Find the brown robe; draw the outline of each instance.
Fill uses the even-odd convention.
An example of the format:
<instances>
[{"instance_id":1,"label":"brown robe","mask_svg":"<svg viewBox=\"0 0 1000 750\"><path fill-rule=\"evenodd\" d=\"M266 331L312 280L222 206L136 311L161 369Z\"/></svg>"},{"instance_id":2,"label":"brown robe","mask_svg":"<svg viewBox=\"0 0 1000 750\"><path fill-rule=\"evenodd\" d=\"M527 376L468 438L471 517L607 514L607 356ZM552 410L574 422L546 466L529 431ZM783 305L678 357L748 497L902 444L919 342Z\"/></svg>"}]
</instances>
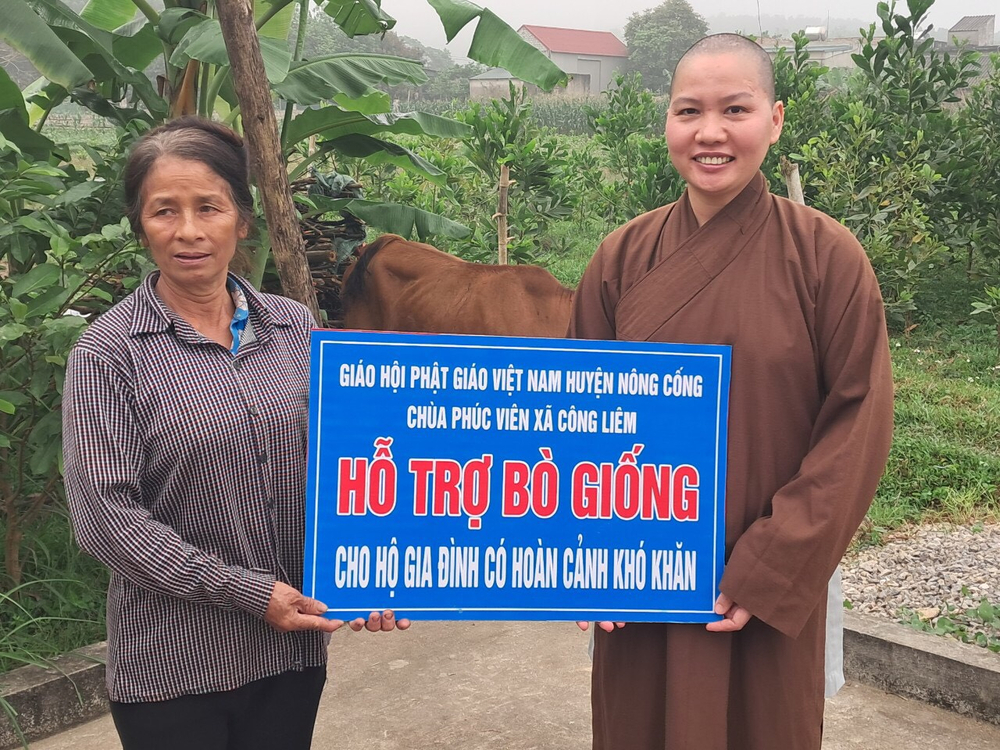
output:
<instances>
[{"instance_id":1,"label":"brown robe","mask_svg":"<svg viewBox=\"0 0 1000 750\"><path fill-rule=\"evenodd\" d=\"M770 194L760 173L727 207L700 228L685 194L678 202L639 217L607 237L592 260L575 294L570 337L732 345L733 349L729 428L726 525L727 565L719 588L755 616L740 633L708 633L702 624L631 624L612 633L596 633L592 695L595 750L820 750L823 712L825 611L827 583L871 502L888 455L892 428L892 381L883 305L876 280L863 249L847 229L819 212Z\"/></svg>"}]
</instances>

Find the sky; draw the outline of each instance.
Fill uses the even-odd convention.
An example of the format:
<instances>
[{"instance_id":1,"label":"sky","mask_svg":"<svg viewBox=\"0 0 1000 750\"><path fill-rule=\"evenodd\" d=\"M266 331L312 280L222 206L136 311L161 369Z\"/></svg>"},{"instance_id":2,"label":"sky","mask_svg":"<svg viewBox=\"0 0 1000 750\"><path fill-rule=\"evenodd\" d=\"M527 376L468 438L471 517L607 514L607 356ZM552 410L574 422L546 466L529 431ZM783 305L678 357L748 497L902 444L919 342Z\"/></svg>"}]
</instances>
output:
<instances>
[{"instance_id":1,"label":"sky","mask_svg":"<svg viewBox=\"0 0 1000 750\"><path fill-rule=\"evenodd\" d=\"M514 0L473 0L476 4L490 9L515 29L524 24L529 24L612 31L620 35L630 14L657 6L661 0ZM724 14L756 14L759 6L761 14L796 16L813 15L876 20L877 0L688 0L695 11L706 17ZM445 48L445 39L438 16L426 0L382 0L382 8L397 20L396 33L415 38L428 46ZM929 15L929 20L938 28L948 28L965 15L1000 15L1000 0L937 0ZM448 48L454 57L462 57L467 52L471 34L464 31ZM898 4L905 9L905 0L898 0Z\"/></svg>"}]
</instances>

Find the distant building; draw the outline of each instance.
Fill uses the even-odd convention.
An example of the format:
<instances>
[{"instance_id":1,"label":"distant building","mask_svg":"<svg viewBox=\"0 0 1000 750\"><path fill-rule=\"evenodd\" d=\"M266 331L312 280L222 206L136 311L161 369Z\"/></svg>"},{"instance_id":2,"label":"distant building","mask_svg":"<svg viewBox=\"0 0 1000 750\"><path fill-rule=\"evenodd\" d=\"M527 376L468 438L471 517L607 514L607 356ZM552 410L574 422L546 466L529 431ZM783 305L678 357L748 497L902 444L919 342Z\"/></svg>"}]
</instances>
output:
<instances>
[{"instance_id":1,"label":"distant building","mask_svg":"<svg viewBox=\"0 0 1000 750\"><path fill-rule=\"evenodd\" d=\"M974 47L987 47L996 45L995 15L983 15L979 16L968 16L964 17L948 30L948 42L966 43Z\"/></svg>"},{"instance_id":2,"label":"distant building","mask_svg":"<svg viewBox=\"0 0 1000 750\"><path fill-rule=\"evenodd\" d=\"M954 55L960 47L986 54L1000 52L1000 48L997 44L994 15L964 17L947 31L948 41L934 41L935 50ZM856 67L852 56L861 52L864 42L859 38L827 38L825 27L811 27L804 30L809 42L806 48L811 60L828 68L834 69L839 68L852 69ZM757 41L773 58L779 49L794 50L794 41L789 37L763 37ZM970 89L986 77L985 71L972 78L969 84ZM969 89L958 90L958 96L964 99ZM934 38L941 39L945 32L933 31Z\"/></svg>"},{"instance_id":3,"label":"distant building","mask_svg":"<svg viewBox=\"0 0 1000 750\"><path fill-rule=\"evenodd\" d=\"M805 30L805 34L809 40L806 50L809 54L811 60L827 68L852 68L856 65L851 55L860 53L862 46L862 41L858 37L828 38L825 27L810 27ZM795 44L791 38L764 36L758 42L774 59L778 50L783 48L789 51L794 50Z\"/></svg>"},{"instance_id":4,"label":"distant building","mask_svg":"<svg viewBox=\"0 0 1000 750\"><path fill-rule=\"evenodd\" d=\"M984 56L1000 52L995 33L995 15L984 15L982 16L965 16L948 30L948 42L936 42L935 47L938 51L954 55L960 48L980 53L980 72L970 79L967 87L956 92L960 99L964 101L971 89L987 79L988 73L988 61Z\"/></svg>"},{"instance_id":5,"label":"distant building","mask_svg":"<svg viewBox=\"0 0 1000 750\"><path fill-rule=\"evenodd\" d=\"M615 73L622 69L628 58L628 48L611 32L580 30L530 25L524 25L517 31L523 38L538 49L569 75L570 80L565 93L577 95L596 95L609 87ZM511 82L521 86L525 84L503 69L494 68L470 80L470 98L488 98L506 95ZM529 90L537 92L537 88L529 86Z\"/></svg>"}]
</instances>

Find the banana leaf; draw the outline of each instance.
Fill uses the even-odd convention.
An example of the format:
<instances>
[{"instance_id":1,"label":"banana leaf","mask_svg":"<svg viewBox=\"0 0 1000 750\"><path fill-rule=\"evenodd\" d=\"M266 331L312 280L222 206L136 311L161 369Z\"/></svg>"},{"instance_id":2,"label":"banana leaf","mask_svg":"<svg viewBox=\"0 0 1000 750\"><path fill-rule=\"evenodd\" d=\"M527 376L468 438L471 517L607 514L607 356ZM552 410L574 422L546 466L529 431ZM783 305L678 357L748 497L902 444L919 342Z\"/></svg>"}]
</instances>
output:
<instances>
[{"instance_id":1,"label":"banana leaf","mask_svg":"<svg viewBox=\"0 0 1000 750\"><path fill-rule=\"evenodd\" d=\"M568 81L568 76L540 51L529 43L491 11L466 0L427 0L437 13L445 30L449 42L470 23L478 21L468 56L477 62L502 68L524 81L537 85L547 91ZM360 34L384 33L395 25L395 20L381 10L381 0L329 0L324 8L350 37Z\"/></svg>"},{"instance_id":2,"label":"banana leaf","mask_svg":"<svg viewBox=\"0 0 1000 750\"><path fill-rule=\"evenodd\" d=\"M105 83L113 89L127 84L155 116L166 115L166 104L153 88L148 78L141 71L131 67L116 56L114 48L116 37L114 33L96 27L81 18L60 0L30 0L39 15L79 59L84 61L99 83Z\"/></svg>"},{"instance_id":3,"label":"banana leaf","mask_svg":"<svg viewBox=\"0 0 1000 750\"><path fill-rule=\"evenodd\" d=\"M152 118L144 111L124 106L118 106L105 97L95 92L79 88L71 91L71 96L74 101L86 107L95 113L107 119L112 120L123 127L133 120L140 120L152 125L156 124Z\"/></svg>"},{"instance_id":4,"label":"banana leaf","mask_svg":"<svg viewBox=\"0 0 1000 750\"><path fill-rule=\"evenodd\" d=\"M21 92L16 84L9 76L4 69L0 66L0 131L6 140L18 147L23 152L38 160L46 160L51 153L60 151L51 140L37 133L29 127L26 105ZM60 156L66 155L60 152Z\"/></svg>"},{"instance_id":5,"label":"banana leaf","mask_svg":"<svg viewBox=\"0 0 1000 750\"><path fill-rule=\"evenodd\" d=\"M367 96L373 93L373 86L380 84L394 85L405 82L418 84L428 80L421 63L392 56L373 54L337 54L293 63L285 79L273 88L278 96L288 101L303 105L310 105L334 99L339 93L353 99Z\"/></svg>"},{"instance_id":6,"label":"banana leaf","mask_svg":"<svg viewBox=\"0 0 1000 750\"><path fill-rule=\"evenodd\" d=\"M524 40L509 26L489 10L484 10L475 31L468 55L473 59L483 64L504 69L519 79L535 84L545 91L550 91L557 86L567 84L569 76L539 50Z\"/></svg>"},{"instance_id":7,"label":"banana leaf","mask_svg":"<svg viewBox=\"0 0 1000 750\"><path fill-rule=\"evenodd\" d=\"M142 16L115 30L112 45L112 49L117 59L125 65L142 72L164 51L157 34L155 25Z\"/></svg>"},{"instance_id":8,"label":"banana leaf","mask_svg":"<svg viewBox=\"0 0 1000 750\"><path fill-rule=\"evenodd\" d=\"M357 97L349 97L344 94L335 94L331 101L343 109L368 115L390 112L392 108L391 97L385 92L373 89L370 93Z\"/></svg>"},{"instance_id":9,"label":"banana leaf","mask_svg":"<svg viewBox=\"0 0 1000 750\"><path fill-rule=\"evenodd\" d=\"M0 112L10 112L26 123L28 118L24 100L18 85L12 80L4 68L0 66Z\"/></svg>"},{"instance_id":10,"label":"banana leaf","mask_svg":"<svg viewBox=\"0 0 1000 750\"><path fill-rule=\"evenodd\" d=\"M92 73L30 6L23 0L10 0L5 4L3 21L0 25L0 38L27 58L43 76L67 88L83 85L93 77Z\"/></svg>"},{"instance_id":11,"label":"banana leaf","mask_svg":"<svg viewBox=\"0 0 1000 750\"><path fill-rule=\"evenodd\" d=\"M112 31L130 22L136 15L137 7L132 0L90 0L81 12L80 17L97 28Z\"/></svg>"},{"instance_id":12,"label":"banana leaf","mask_svg":"<svg viewBox=\"0 0 1000 750\"><path fill-rule=\"evenodd\" d=\"M208 19L206 15L196 10L183 7L172 7L164 10L156 27L157 36L171 46L176 46L190 29Z\"/></svg>"},{"instance_id":13,"label":"banana leaf","mask_svg":"<svg viewBox=\"0 0 1000 750\"><path fill-rule=\"evenodd\" d=\"M257 0L254 5L255 18L259 24L259 19L275 4L285 2L284 7L258 29L259 36L274 39L287 40L289 33L296 3L285 0L275 0L271 3L266 0ZM305 3L310 0L300 0Z\"/></svg>"},{"instance_id":14,"label":"banana leaf","mask_svg":"<svg viewBox=\"0 0 1000 750\"><path fill-rule=\"evenodd\" d=\"M215 20L205 20L188 31L180 41L170 59L170 64L182 68L192 59L221 66L229 66L229 59L220 24ZM259 37L259 44L267 78L271 84L279 83L287 76L291 59L291 54L285 41L266 37Z\"/></svg>"},{"instance_id":15,"label":"banana leaf","mask_svg":"<svg viewBox=\"0 0 1000 750\"><path fill-rule=\"evenodd\" d=\"M383 34L394 27L396 22L393 18L381 10L381 0L328 0L323 8L350 38L360 35L378 33Z\"/></svg>"},{"instance_id":16,"label":"banana leaf","mask_svg":"<svg viewBox=\"0 0 1000 750\"><path fill-rule=\"evenodd\" d=\"M420 112L369 115L345 110L333 105L318 109L307 110L293 119L286 132L284 147L289 150L297 143L315 135L330 140L353 134L373 135L380 132L386 132L452 138L462 138L472 132L469 126L447 118Z\"/></svg>"},{"instance_id":17,"label":"banana leaf","mask_svg":"<svg viewBox=\"0 0 1000 750\"><path fill-rule=\"evenodd\" d=\"M525 40L512 28L491 11L464 0L427 0L438 14L449 42L467 25L478 18L478 22L468 54L471 59L486 65L502 68L521 80L534 84L547 91L568 81L568 76L540 51Z\"/></svg>"},{"instance_id":18,"label":"banana leaf","mask_svg":"<svg viewBox=\"0 0 1000 750\"><path fill-rule=\"evenodd\" d=\"M472 232L468 227L436 214L402 204L384 203L359 199L329 199L319 196L312 199L316 206L326 212L347 212L382 230L411 239L415 230L419 241L425 241L434 236L440 236L456 239L462 239L470 236Z\"/></svg>"},{"instance_id":19,"label":"banana leaf","mask_svg":"<svg viewBox=\"0 0 1000 750\"><path fill-rule=\"evenodd\" d=\"M443 187L447 182L447 175L437 167L410 150L397 144L360 134L354 134L323 142L324 149L334 151L340 155L365 159L369 164L378 165L389 163L411 172L421 175L433 183Z\"/></svg>"}]
</instances>

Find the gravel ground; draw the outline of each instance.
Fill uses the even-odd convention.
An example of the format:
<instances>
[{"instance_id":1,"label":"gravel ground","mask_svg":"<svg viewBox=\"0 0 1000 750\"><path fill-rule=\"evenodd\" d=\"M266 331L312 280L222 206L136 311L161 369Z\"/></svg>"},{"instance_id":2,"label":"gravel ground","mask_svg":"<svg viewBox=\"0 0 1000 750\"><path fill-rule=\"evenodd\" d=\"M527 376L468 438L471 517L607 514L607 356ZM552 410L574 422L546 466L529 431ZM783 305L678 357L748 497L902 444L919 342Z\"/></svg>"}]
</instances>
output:
<instances>
[{"instance_id":1,"label":"gravel ground","mask_svg":"<svg viewBox=\"0 0 1000 750\"><path fill-rule=\"evenodd\" d=\"M1000 525L975 524L970 526L930 525L901 531L889 537L883 546L869 548L847 554L842 565L844 594L855 610L899 621L904 608L918 613L921 618L933 624L941 614L948 614L948 605L961 611L978 606L984 597L1000 608ZM969 628L978 633L980 627ZM992 637L1000 635L993 630Z\"/></svg>"}]
</instances>

